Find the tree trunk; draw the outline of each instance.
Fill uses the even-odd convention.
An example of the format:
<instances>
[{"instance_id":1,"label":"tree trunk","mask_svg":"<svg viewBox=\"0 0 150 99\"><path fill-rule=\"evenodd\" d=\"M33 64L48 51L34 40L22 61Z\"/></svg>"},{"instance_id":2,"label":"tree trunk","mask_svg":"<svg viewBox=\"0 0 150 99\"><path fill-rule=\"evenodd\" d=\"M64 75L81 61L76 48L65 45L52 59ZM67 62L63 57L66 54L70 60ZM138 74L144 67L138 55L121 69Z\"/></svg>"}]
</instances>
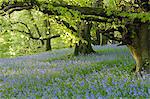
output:
<instances>
[{"instance_id":1,"label":"tree trunk","mask_svg":"<svg viewBox=\"0 0 150 99\"><path fill-rule=\"evenodd\" d=\"M75 48L74 55L83 54L87 54L94 53L95 52L92 47L91 44L92 43L91 38L90 32L92 25L91 23L87 22L81 22L79 25L78 29L79 37L83 39L81 40L80 40L78 44L76 44Z\"/></svg>"},{"instance_id":2,"label":"tree trunk","mask_svg":"<svg viewBox=\"0 0 150 99\"><path fill-rule=\"evenodd\" d=\"M109 40L106 36L102 35L101 36L102 41L101 39L101 45L107 45L108 40Z\"/></svg>"},{"instance_id":3,"label":"tree trunk","mask_svg":"<svg viewBox=\"0 0 150 99\"><path fill-rule=\"evenodd\" d=\"M96 45L100 45L101 43L101 36L97 28L96 33L96 40L95 38L92 42L92 44Z\"/></svg>"},{"instance_id":4,"label":"tree trunk","mask_svg":"<svg viewBox=\"0 0 150 99\"><path fill-rule=\"evenodd\" d=\"M109 39L105 36L102 34L100 29L97 29L96 32L96 40L94 42L95 45L106 45L108 43Z\"/></svg>"},{"instance_id":5,"label":"tree trunk","mask_svg":"<svg viewBox=\"0 0 150 99\"><path fill-rule=\"evenodd\" d=\"M104 45L108 44L109 39L101 33L100 32L98 28L96 31L96 39L92 41L92 44L97 45Z\"/></svg>"},{"instance_id":6,"label":"tree trunk","mask_svg":"<svg viewBox=\"0 0 150 99\"><path fill-rule=\"evenodd\" d=\"M148 23L142 23L138 22L137 24L137 22L131 26L128 26L128 30L132 32L134 31L134 35L133 33L132 36L130 35L131 38L133 35L132 42L132 43L128 45L127 45L131 52L133 57L135 60L136 64L135 69L134 69L136 73L141 73L139 74L143 73L150 74L150 32L149 34L150 28L149 29L150 24Z\"/></svg>"},{"instance_id":7,"label":"tree trunk","mask_svg":"<svg viewBox=\"0 0 150 99\"><path fill-rule=\"evenodd\" d=\"M46 51L52 50L51 49L51 39L50 38L46 40Z\"/></svg>"}]
</instances>

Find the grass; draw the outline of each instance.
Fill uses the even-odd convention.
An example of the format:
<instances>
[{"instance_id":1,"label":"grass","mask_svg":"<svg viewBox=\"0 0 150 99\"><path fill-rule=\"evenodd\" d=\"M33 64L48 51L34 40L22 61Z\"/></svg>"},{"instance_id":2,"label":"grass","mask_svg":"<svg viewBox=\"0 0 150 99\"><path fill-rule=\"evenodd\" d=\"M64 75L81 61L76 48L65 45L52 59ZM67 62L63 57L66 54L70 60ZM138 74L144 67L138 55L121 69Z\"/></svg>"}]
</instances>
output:
<instances>
[{"instance_id":1,"label":"grass","mask_svg":"<svg viewBox=\"0 0 150 99\"><path fill-rule=\"evenodd\" d=\"M121 47L117 47L114 45L110 46L102 46L104 47L97 46L93 47L97 52L96 54L92 54L84 56L80 55L75 57L70 54L74 51L71 49L65 49L57 50L50 52L29 56L24 56L16 58L6 59L0 59L0 98L3 99L36 99L40 98L45 99L71 99L69 98L76 99L102 99L121 98L119 97L126 98L137 98L141 99L150 98L150 78L143 79L137 78L130 72L134 64L134 62L128 50L125 46Z\"/></svg>"}]
</instances>

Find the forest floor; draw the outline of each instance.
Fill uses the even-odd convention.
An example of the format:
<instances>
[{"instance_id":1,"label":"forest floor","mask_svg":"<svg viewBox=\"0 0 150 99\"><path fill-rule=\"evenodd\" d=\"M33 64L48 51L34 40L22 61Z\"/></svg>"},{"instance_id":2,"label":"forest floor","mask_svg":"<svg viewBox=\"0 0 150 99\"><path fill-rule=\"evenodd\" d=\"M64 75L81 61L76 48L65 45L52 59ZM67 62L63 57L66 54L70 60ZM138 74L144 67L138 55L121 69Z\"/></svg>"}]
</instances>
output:
<instances>
[{"instance_id":1,"label":"forest floor","mask_svg":"<svg viewBox=\"0 0 150 99\"><path fill-rule=\"evenodd\" d=\"M45 52L33 55L22 56L14 58L6 58L0 59L0 98L16 98L20 99L21 98L44 98L42 99L54 98L52 99L64 98L83 99L81 98L91 99L100 98L98 99L117 97L127 97L150 98L150 78L141 79L136 77L131 73L131 69L132 69L134 64L135 64L133 59L128 49L124 46L118 47L115 45L110 45L112 46L106 45L108 46L97 46L93 47L96 52L96 54L73 56L73 49L68 48L50 51L51 52Z\"/></svg>"}]
</instances>

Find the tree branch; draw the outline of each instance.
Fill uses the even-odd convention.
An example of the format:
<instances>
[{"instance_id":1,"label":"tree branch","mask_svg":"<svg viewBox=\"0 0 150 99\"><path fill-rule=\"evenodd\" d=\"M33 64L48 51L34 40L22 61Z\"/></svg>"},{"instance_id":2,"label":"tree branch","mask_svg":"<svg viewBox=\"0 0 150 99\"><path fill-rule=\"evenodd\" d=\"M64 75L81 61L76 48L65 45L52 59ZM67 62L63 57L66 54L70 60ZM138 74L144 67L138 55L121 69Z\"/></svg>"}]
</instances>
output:
<instances>
[{"instance_id":1,"label":"tree branch","mask_svg":"<svg viewBox=\"0 0 150 99\"><path fill-rule=\"evenodd\" d=\"M91 15L104 17L109 18L118 18L120 20L123 18L127 18L132 16L127 16L128 15L131 13L121 11L120 13L120 11L110 12L112 13L108 15L106 11L105 10L105 9L98 7L99 8L95 7L84 7L72 5L68 5L64 3L58 4L60 3L50 2L48 3L45 1L46 2L42 1L31 0L24 2L23 1L19 1L14 4L5 4L5 5L6 6L2 7L3 5L1 5L1 9L0 10L2 10L0 13L2 15L6 15L3 13L8 12L10 14L15 11L18 11L26 9L29 10L27 9L32 9L36 7L38 7L39 11L43 12L44 14L53 15L61 15L61 12L55 8L60 7L62 7L74 10L74 11L78 11L79 12L83 15ZM131 14L139 14L137 13L131 12L133 13ZM54 6L49 8L50 4L52 6ZM147 5L149 5L148 3ZM122 16L121 14L122 12ZM124 16L125 14L126 16ZM149 7L148 8L149 10ZM12 11L9 11L10 10Z\"/></svg>"},{"instance_id":2,"label":"tree branch","mask_svg":"<svg viewBox=\"0 0 150 99\"><path fill-rule=\"evenodd\" d=\"M53 3L52 5L55 7L62 7L70 9L77 11L78 11L82 14L86 15L90 15L101 16L106 17L107 16L105 10L102 8L88 7L83 7L72 5L61 4Z\"/></svg>"},{"instance_id":3,"label":"tree branch","mask_svg":"<svg viewBox=\"0 0 150 99\"><path fill-rule=\"evenodd\" d=\"M39 37L43 37L42 36L38 27L36 23L35 25L33 22L33 24L39 36ZM31 20L34 20L33 16L30 10L29 13L31 16ZM41 41L42 45L44 45L44 41L42 39Z\"/></svg>"},{"instance_id":4,"label":"tree branch","mask_svg":"<svg viewBox=\"0 0 150 99\"><path fill-rule=\"evenodd\" d=\"M44 40L56 38L60 37L60 35L58 34L55 35L50 37L44 38L34 37L30 35L29 36L29 38L36 40ZM27 34L30 34L29 32L23 31L16 29L11 29L11 31L15 31Z\"/></svg>"},{"instance_id":5,"label":"tree branch","mask_svg":"<svg viewBox=\"0 0 150 99\"><path fill-rule=\"evenodd\" d=\"M23 31L16 29L10 29L10 31L15 31L27 34L31 34L25 31Z\"/></svg>"},{"instance_id":6,"label":"tree branch","mask_svg":"<svg viewBox=\"0 0 150 99\"><path fill-rule=\"evenodd\" d=\"M110 23L114 22L114 19L108 20L106 17L105 19L99 18L92 16L83 16L85 17L81 17L81 20L91 21L100 22L106 22Z\"/></svg>"},{"instance_id":7,"label":"tree branch","mask_svg":"<svg viewBox=\"0 0 150 99\"><path fill-rule=\"evenodd\" d=\"M22 24L23 25L27 28L29 36L32 37L33 37L32 33L27 24L26 24L22 22L15 22L10 24Z\"/></svg>"},{"instance_id":8,"label":"tree branch","mask_svg":"<svg viewBox=\"0 0 150 99\"><path fill-rule=\"evenodd\" d=\"M129 37L129 35L122 35L122 38L114 37L114 33L111 32L118 31L121 33L124 33L124 31L122 27L118 27L118 29L110 28L112 29L104 30L99 30L99 33L103 33L101 34L112 40L114 40L122 43L117 46L132 44L130 43L132 42L131 39Z\"/></svg>"},{"instance_id":9,"label":"tree branch","mask_svg":"<svg viewBox=\"0 0 150 99\"><path fill-rule=\"evenodd\" d=\"M2 11L6 12L11 9L13 9L8 13L10 14L15 11L19 11L25 9L32 9L36 6L38 6L40 11L46 14L51 15L59 15L61 14L58 10L51 8L52 9L48 8L48 4L45 2L46 3L42 2L38 2L34 3L31 4L26 2L20 2L22 1L18 2L15 4L11 4L7 6L0 10L4 10ZM55 7L62 7L74 10L79 12L84 15L92 15L106 17L110 17L114 16L113 17L117 15L112 15L114 14L108 16L103 8L86 7L82 7L73 5L62 4L52 3L51 5ZM43 4L47 5L43 7ZM39 8L42 6L42 9Z\"/></svg>"},{"instance_id":10,"label":"tree branch","mask_svg":"<svg viewBox=\"0 0 150 99\"><path fill-rule=\"evenodd\" d=\"M46 38L37 37L33 37L32 33L28 26L26 26L28 25L22 22L16 22L14 23L10 23L13 24L18 24L19 23L23 25L27 28L28 32L16 29L11 29L11 31L17 31L23 33L28 34L31 39L38 40L44 40L56 38L61 36L59 34Z\"/></svg>"},{"instance_id":11,"label":"tree branch","mask_svg":"<svg viewBox=\"0 0 150 99\"><path fill-rule=\"evenodd\" d=\"M74 32L77 32L77 30L67 22L61 19L57 18L55 18L57 21L57 23L61 24L61 23L65 25L66 27Z\"/></svg>"},{"instance_id":12,"label":"tree branch","mask_svg":"<svg viewBox=\"0 0 150 99\"><path fill-rule=\"evenodd\" d=\"M120 42L122 41L120 38L114 37L114 33L111 32L118 31L117 29L111 28L112 29L104 30L99 30L99 33L103 33L101 34L112 40L114 40Z\"/></svg>"}]
</instances>

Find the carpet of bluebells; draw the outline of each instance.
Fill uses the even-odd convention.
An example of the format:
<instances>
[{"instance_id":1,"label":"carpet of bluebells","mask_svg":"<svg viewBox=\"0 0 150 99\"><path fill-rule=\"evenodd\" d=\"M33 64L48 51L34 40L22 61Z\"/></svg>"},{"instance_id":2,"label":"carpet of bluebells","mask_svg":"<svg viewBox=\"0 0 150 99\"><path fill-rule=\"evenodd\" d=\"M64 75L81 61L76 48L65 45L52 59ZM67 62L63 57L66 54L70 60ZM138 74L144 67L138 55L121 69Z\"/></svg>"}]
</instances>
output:
<instances>
[{"instance_id":1,"label":"carpet of bluebells","mask_svg":"<svg viewBox=\"0 0 150 99\"><path fill-rule=\"evenodd\" d=\"M36 99L40 98L45 99L75 99L107 99L119 97L126 98L136 98L141 99L150 98L150 78L148 77L144 79L137 77L132 73L130 72L133 67L135 63L129 51L125 46L119 47L115 45L107 46L96 46L92 48L98 53L82 56L84 55L73 56L73 49L68 48L64 49L54 50L50 52L46 52L34 55L17 57L15 58L6 58L0 59L0 99Z\"/></svg>"}]
</instances>

